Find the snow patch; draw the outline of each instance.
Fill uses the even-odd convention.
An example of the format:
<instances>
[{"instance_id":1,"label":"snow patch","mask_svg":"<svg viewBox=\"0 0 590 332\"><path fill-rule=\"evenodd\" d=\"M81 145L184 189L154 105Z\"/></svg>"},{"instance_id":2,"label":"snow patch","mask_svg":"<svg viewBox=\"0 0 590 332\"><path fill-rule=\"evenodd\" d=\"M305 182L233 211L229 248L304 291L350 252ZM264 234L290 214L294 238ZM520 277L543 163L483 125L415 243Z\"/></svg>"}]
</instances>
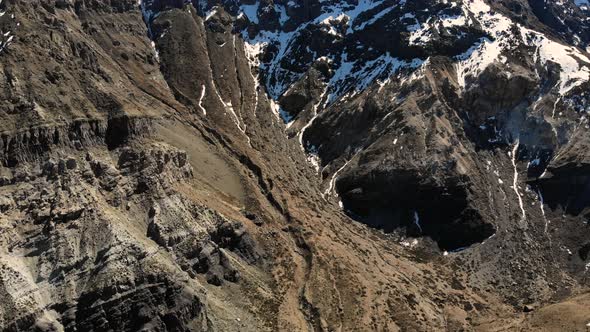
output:
<instances>
[{"instance_id":1,"label":"snow patch","mask_svg":"<svg viewBox=\"0 0 590 332\"><path fill-rule=\"evenodd\" d=\"M518 199L519 206L522 214L521 221L526 221L526 213L525 211L522 197L519 191L518 183L518 179L519 175L517 165L517 157L518 149L520 145L520 141L517 139L509 156L511 156L511 159L514 170L513 184L512 187Z\"/></svg>"},{"instance_id":2,"label":"snow patch","mask_svg":"<svg viewBox=\"0 0 590 332\"><path fill-rule=\"evenodd\" d=\"M204 83L202 86L202 89L198 104L199 107L202 111L204 116L206 116L206 109L203 107L202 102L204 97L206 93L206 86Z\"/></svg>"},{"instance_id":3,"label":"snow patch","mask_svg":"<svg viewBox=\"0 0 590 332\"><path fill-rule=\"evenodd\" d=\"M259 24L258 15L259 2L255 0L255 3L251 5L241 5L240 10L241 8L241 13L243 13L248 19L248 20L254 24Z\"/></svg>"},{"instance_id":4,"label":"snow patch","mask_svg":"<svg viewBox=\"0 0 590 332\"><path fill-rule=\"evenodd\" d=\"M414 223L418 228L421 234L423 231L420 222L420 218L418 212L416 211L414 211Z\"/></svg>"}]
</instances>

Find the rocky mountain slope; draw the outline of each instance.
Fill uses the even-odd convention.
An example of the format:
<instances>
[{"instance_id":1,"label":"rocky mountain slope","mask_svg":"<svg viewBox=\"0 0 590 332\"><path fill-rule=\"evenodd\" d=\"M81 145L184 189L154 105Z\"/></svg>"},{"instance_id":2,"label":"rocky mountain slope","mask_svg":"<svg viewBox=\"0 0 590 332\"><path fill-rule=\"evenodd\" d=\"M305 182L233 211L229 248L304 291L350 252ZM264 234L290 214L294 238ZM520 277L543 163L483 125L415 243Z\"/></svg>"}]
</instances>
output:
<instances>
[{"instance_id":1,"label":"rocky mountain slope","mask_svg":"<svg viewBox=\"0 0 590 332\"><path fill-rule=\"evenodd\" d=\"M0 329L4 331L367 331L529 331L586 330L589 255L588 126L590 63L589 5L587 1L381 0L193 0L0 0Z\"/></svg>"}]
</instances>

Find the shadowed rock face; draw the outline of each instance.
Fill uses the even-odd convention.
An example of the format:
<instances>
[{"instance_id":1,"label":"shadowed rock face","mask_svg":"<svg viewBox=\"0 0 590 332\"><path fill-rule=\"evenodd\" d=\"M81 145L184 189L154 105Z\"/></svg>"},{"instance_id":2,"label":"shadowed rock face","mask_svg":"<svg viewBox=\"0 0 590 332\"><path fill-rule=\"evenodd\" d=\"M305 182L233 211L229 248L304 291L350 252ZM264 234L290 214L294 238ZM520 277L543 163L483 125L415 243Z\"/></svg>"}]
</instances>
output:
<instances>
[{"instance_id":1,"label":"shadowed rock face","mask_svg":"<svg viewBox=\"0 0 590 332\"><path fill-rule=\"evenodd\" d=\"M590 206L590 200L588 200L588 192L590 183L589 172L588 153L587 149L588 139L584 133L576 132L573 140L569 142L561 149L559 154L553 158L546 169L543 174L539 175L533 185L537 186L544 194L544 201L553 209L557 209L562 210L564 214L568 214L578 216L583 220L587 219Z\"/></svg>"},{"instance_id":2,"label":"shadowed rock face","mask_svg":"<svg viewBox=\"0 0 590 332\"><path fill-rule=\"evenodd\" d=\"M466 179L449 179L442 183L434 183L434 180L423 179L414 171L392 169L393 174L372 172L370 176L355 178L355 174L345 176L339 180L337 189L341 194L342 204L352 215L356 219L387 232L391 232L399 228L406 228L409 235L416 236L430 236L443 250L453 250L466 247L481 242L494 234L495 230L493 225L486 223L478 211L471 205L468 188L463 187Z\"/></svg>"},{"instance_id":3,"label":"shadowed rock face","mask_svg":"<svg viewBox=\"0 0 590 332\"><path fill-rule=\"evenodd\" d=\"M590 179L588 175L588 165L584 165L580 167L566 167L554 170L553 174L550 178L539 181L539 186L542 191L546 193L545 198L545 202L554 209L561 208L567 213L577 216L590 206L590 201L588 198Z\"/></svg>"},{"instance_id":4,"label":"shadowed rock face","mask_svg":"<svg viewBox=\"0 0 590 332\"><path fill-rule=\"evenodd\" d=\"M586 3L585 7L583 1L578 1L581 5L576 5L577 2L573 2L554 3L545 1L541 2L529 0L528 3L536 17L544 24L548 26L558 33L562 38L566 39L569 43L582 46L587 45L590 41L590 27L586 19L590 9Z\"/></svg>"}]
</instances>

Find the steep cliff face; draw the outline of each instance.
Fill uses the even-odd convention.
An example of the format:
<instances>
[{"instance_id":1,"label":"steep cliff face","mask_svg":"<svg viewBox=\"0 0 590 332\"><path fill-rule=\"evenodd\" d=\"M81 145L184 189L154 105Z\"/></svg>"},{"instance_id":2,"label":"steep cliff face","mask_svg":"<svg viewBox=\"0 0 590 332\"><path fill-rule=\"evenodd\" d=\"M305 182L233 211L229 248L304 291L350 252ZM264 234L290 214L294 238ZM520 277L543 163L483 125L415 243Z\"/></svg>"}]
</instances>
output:
<instances>
[{"instance_id":1,"label":"steep cliff face","mask_svg":"<svg viewBox=\"0 0 590 332\"><path fill-rule=\"evenodd\" d=\"M149 0L89 1L5 0L0 3L0 329L8 331L113 331L450 330L538 329L544 317L572 317L569 327L583 328L581 319L566 309L583 307L584 295L524 317L521 309L554 303L587 290L588 230L583 226L588 212L587 95L590 61L586 52L588 5L583 2L562 1L541 6L535 2L353 0L309 1L185 1Z\"/></svg>"}]
</instances>

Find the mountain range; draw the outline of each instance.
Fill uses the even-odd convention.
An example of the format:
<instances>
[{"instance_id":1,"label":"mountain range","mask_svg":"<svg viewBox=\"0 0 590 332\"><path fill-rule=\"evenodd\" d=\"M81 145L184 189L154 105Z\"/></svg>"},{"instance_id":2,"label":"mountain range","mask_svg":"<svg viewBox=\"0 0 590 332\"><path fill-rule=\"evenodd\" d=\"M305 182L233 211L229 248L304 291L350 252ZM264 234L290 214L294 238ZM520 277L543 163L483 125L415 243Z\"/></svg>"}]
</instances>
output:
<instances>
[{"instance_id":1,"label":"mountain range","mask_svg":"<svg viewBox=\"0 0 590 332\"><path fill-rule=\"evenodd\" d=\"M585 331L589 326L590 204L590 3L586 0L0 0L0 331Z\"/></svg>"}]
</instances>

